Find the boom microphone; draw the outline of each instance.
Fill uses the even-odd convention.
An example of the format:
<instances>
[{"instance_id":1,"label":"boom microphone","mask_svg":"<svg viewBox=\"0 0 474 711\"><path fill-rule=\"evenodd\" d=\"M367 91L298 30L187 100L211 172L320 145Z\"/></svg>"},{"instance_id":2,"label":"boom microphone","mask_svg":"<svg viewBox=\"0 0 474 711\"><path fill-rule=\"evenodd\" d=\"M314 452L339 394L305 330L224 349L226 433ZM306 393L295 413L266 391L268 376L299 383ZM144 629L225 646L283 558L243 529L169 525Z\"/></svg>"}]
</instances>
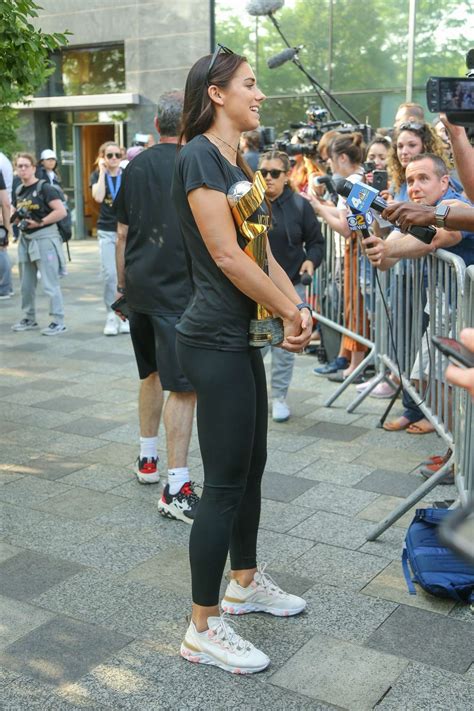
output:
<instances>
[{"instance_id":1,"label":"boom microphone","mask_svg":"<svg viewBox=\"0 0 474 711\"><path fill-rule=\"evenodd\" d=\"M277 54L267 60L267 65L269 69L273 69L278 67L289 61L292 61L298 53L302 46L298 46L300 47L288 48L283 50Z\"/></svg>"},{"instance_id":2,"label":"boom microphone","mask_svg":"<svg viewBox=\"0 0 474 711\"><path fill-rule=\"evenodd\" d=\"M407 232L426 244L430 244L436 233L436 230L432 227L409 226ZM339 195L347 198L355 185L349 181L342 178L336 181L336 190ZM388 203L378 194L370 204L370 208L371 208L380 213L388 206ZM363 183L359 187L364 188Z\"/></svg>"},{"instance_id":3,"label":"boom microphone","mask_svg":"<svg viewBox=\"0 0 474 711\"><path fill-rule=\"evenodd\" d=\"M252 0L247 4L246 9L249 14L253 16L267 16L272 14L284 6L284 0Z\"/></svg>"}]
</instances>

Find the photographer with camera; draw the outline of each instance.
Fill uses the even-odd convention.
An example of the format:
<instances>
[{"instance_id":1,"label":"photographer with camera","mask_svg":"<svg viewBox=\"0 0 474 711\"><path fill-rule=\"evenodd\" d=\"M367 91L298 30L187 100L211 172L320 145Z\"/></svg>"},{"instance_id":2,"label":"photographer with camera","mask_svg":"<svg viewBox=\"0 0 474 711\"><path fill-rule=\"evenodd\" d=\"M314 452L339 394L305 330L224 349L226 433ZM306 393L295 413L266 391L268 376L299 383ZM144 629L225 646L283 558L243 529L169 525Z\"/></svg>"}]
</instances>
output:
<instances>
[{"instance_id":1,"label":"photographer with camera","mask_svg":"<svg viewBox=\"0 0 474 711\"><path fill-rule=\"evenodd\" d=\"M319 223L310 206L292 187L290 180L291 167L288 155L281 151L268 151L261 156L259 168L267 185L266 196L270 199L272 210L272 226L268 233L270 244L274 257L287 274L303 302L305 301L305 287L302 283L302 275L313 276L315 269L321 264L324 254L324 241ZM272 368L271 379L272 401L272 419L277 422L285 422L290 418L290 412L286 399L294 367L294 354L281 348L271 346Z\"/></svg>"},{"instance_id":2,"label":"photographer with camera","mask_svg":"<svg viewBox=\"0 0 474 711\"><path fill-rule=\"evenodd\" d=\"M7 251L9 240L11 207L10 203L9 194L3 176L1 169L0 172L0 208L1 212L0 227L0 300L10 299L13 292L12 288L11 269L11 264Z\"/></svg>"},{"instance_id":3,"label":"photographer with camera","mask_svg":"<svg viewBox=\"0 0 474 711\"><path fill-rule=\"evenodd\" d=\"M57 225L67 214L58 191L50 184L39 181L35 174L36 162L32 155L25 153L18 153L16 159L16 169L22 183L16 190L16 211L11 219L18 225L20 232L18 251L22 305L25 316L22 320L12 326L12 330L18 332L39 328L36 321L35 298L38 270L41 274L41 281L44 293L50 297L50 315L52 320L48 327L42 330L42 335L53 336L65 332L63 299L60 287L60 270L64 264L63 248Z\"/></svg>"}]
</instances>

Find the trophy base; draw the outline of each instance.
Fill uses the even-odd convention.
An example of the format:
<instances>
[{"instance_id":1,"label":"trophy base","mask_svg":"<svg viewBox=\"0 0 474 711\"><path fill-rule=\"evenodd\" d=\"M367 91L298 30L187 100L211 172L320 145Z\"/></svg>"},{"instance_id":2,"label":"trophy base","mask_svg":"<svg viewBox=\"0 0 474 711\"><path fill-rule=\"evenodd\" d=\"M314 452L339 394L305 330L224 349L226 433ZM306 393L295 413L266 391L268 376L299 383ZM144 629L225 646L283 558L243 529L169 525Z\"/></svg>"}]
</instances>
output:
<instances>
[{"instance_id":1,"label":"trophy base","mask_svg":"<svg viewBox=\"0 0 474 711\"><path fill-rule=\"evenodd\" d=\"M262 348L269 345L278 345L283 341L284 337L283 323L280 318L268 318L264 319L253 319L250 321L249 334L249 346L256 347Z\"/></svg>"}]
</instances>

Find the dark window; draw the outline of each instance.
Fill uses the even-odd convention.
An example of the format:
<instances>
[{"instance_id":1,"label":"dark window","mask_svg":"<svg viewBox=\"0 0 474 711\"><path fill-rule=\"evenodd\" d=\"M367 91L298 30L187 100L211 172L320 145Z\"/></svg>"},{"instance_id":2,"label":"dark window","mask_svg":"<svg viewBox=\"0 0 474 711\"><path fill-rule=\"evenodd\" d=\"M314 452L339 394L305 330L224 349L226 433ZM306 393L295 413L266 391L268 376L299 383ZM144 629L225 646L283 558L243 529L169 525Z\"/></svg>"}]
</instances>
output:
<instances>
[{"instance_id":1,"label":"dark window","mask_svg":"<svg viewBox=\"0 0 474 711\"><path fill-rule=\"evenodd\" d=\"M124 49L123 45L108 45L92 47L67 49L55 54L51 57L54 67L54 71L49 78L47 84L39 94L41 96L64 96L98 94L117 93L125 90L125 72Z\"/></svg>"}]
</instances>

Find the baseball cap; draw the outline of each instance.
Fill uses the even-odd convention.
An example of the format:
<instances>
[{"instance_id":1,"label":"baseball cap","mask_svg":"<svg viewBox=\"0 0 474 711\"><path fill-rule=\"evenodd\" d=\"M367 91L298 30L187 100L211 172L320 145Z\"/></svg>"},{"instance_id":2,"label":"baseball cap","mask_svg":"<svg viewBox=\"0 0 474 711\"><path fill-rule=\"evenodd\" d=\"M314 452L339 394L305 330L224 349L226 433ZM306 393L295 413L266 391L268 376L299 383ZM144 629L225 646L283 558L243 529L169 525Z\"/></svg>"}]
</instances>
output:
<instances>
[{"instance_id":1,"label":"baseball cap","mask_svg":"<svg viewBox=\"0 0 474 711\"><path fill-rule=\"evenodd\" d=\"M50 149L46 149L41 152L40 160L44 160L49 159L53 159L57 160L57 157L54 151Z\"/></svg>"}]
</instances>

